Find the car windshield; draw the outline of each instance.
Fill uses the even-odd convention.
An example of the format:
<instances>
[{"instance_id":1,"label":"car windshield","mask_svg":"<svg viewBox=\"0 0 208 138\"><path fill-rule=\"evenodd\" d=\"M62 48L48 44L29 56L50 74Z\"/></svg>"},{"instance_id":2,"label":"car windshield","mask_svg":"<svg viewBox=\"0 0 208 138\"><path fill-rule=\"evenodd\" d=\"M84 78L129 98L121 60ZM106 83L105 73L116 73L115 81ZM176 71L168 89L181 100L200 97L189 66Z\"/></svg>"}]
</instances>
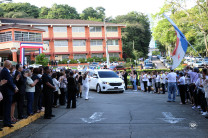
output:
<instances>
[{"instance_id":1,"label":"car windshield","mask_svg":"<svg viewBox=\"0 0 208 138\"><path fill-rule=\"evenodd\" d=\"M196 61L196 63L203 63L200 61Z\"/></svg>"},{"instance_id":2,"label":"car windshield","mask_svg":"<svg viewBox=\"0 0 208 138\"><path fill-rule=\"evenodd\" d=\"M102 78L119 78L117 74L115 72L111 71L99 71L98 73L101 79Z\"/></svg>"}]
</instances>

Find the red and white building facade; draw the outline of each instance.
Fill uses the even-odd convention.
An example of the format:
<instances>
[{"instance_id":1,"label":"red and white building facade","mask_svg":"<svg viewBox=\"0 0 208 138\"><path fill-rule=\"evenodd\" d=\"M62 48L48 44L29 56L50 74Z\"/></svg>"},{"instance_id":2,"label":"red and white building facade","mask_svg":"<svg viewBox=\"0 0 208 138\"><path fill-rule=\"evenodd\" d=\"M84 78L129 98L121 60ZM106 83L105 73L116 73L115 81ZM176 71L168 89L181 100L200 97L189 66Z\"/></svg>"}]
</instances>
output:
<instances>
[{"instance_id":1,"label":"red and white building facade","mask_svg":"<svg viewBox=\"0 0 208 138\"><path fill-rule=\"evenodd\" d=\"M40 45L40 47L33 47L24 51L26 56L30 56L30 60L34 60L36 55L42 52L46 54L50 60L76 59L82 58L99 57L106 57L106 44L105 33L107 36L108 51L110 57L118 57L122 58L122 40L121 29L125 27L125 25L109 23L106 23L106 33L105 31L103 22L100 22L84 20L48 19L32 19L10 18L0 18L0 57L6 59L7 57L17 62L21 62L21 45L37 46L42 44L42 49Z\"/></svg>"}]
</instances>

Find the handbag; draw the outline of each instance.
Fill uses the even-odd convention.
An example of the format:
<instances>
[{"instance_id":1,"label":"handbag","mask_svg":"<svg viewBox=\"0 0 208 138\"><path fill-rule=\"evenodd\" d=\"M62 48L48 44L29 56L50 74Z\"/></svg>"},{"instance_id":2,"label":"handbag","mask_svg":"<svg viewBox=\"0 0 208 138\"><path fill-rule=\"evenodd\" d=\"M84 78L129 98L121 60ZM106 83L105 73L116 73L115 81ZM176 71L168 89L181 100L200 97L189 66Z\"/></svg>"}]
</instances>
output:
<instances>
[{"instance_id":1,"label":"handbag","mask_svg":"<svg viewBox=\"0 0 208 138\"><path fill-rule=\"evenodd\" d=\"M3 96L1 92L0 93L0 101L4 100L3 99Z\"/></svg>"}]
</instances>

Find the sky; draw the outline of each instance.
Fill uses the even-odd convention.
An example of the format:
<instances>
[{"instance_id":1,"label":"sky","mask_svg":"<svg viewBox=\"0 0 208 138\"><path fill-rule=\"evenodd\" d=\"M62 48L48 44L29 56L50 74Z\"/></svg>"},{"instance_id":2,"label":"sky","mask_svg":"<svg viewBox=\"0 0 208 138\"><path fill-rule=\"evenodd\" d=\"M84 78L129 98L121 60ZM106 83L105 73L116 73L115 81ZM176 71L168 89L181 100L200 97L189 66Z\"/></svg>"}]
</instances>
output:
<instances>
[{"instance_id":1,"label":"sky","mask_svg":"<svg viewBox=\"0 0 208 138\"><path fill-rule=\"evenodd\" d=\"M104 7L106 10L106 16L108 17L113 16L111 17L115 17L118 15L123 15L128 13L132 11L136 11L141 12L148 14L153 14L159 11L159 10L163 5L165 0L13 0L13 2L28 2L39 7L45 6L47 7L51 7L54 3L61 4L67 4L73 7L75 7L78 12L81 13L85 8L92 7L94 8L100 6Z\"/></svg>"}]
</instances>

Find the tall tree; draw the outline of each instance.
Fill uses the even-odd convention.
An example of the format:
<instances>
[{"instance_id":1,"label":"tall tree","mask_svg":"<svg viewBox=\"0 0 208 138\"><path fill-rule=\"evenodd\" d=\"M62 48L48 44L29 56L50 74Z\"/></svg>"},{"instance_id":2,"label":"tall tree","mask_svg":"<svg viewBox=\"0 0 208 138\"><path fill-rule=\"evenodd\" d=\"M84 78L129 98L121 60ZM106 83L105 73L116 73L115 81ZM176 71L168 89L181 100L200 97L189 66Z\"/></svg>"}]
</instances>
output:
<instances>
[{"instance_id":1,"label":"tall tree","mask_svg":"<svg viewBox=\"0 0 208 138\"><path fill-rule=\"evenodd\" d=\"M0 8L2 8L4 12L4 14L7 14L11 12L19 12L23 13L23 12L27 14L27 15L31 17L36 18L39 16L39 8L36 6L32 5L29 3L7 3L9 4L2 3L1 5L0 3Z\"/></svg>"},{"instance_id":2,"label":"tall tree","mask_svg":"<svg viewBox=\"0 0 208 138\"><path fill-rule=\"evenodd\" d=\"M54 19L79 19L79 15L75 8L68 5L60 5L54 4L48 13L48 14L47 18Z\"/></svg>"},{"instance_id":3,"label":"tall tree","mask_svg":"<svg viewBox=\"0 0 208 138\"><path fill-rule=\"evenodd\" d=\"M39 18L47 18L48 14L48 11L49 13L50 9L46 7L41 7L40 10L39 14Z\"/></svg>"},{"instance_id":4,"label":"tall tree","mask_svg":"<svg viewBox=\"0 0 208 138\"><path fill-rule=\"evenodd\" d=\"M103 21L103 20L105 16L105 9L102 7L98 7L94 9L93 7L89 7L85 9L84 9L80 15L81 19L86 20Z\"/></svg>"},{"instance_id":5,"label":"tall tree","mask_svg":"<svg viewBox=\"0 0 208 138\"><path fill-rule=\"evenodd\" d=\"M151 37L150 26L148 16L143 14L144 13L132 12L131 12L126 15L117 16L113 22L118 23L123 23L127 25L122 31L123 46L123 50L127 55L127 57L134 58L133 50L130 51L129 49L132 49L133 43L134 40L134 46L135 50L139 51L143 54L141 55L140 53L140 56L146 57L148 53L149 45Z\"/></svg>"}]
</instances>

